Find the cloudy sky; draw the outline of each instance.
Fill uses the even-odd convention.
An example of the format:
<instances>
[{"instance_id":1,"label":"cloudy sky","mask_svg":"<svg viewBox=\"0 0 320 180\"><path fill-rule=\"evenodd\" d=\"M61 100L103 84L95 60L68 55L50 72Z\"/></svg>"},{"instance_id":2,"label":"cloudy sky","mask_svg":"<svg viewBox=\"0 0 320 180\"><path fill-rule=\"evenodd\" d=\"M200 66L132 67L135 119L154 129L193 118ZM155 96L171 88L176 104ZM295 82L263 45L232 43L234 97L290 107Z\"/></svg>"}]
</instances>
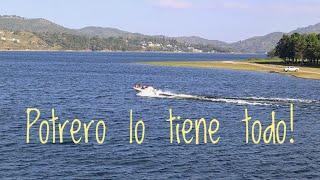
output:
<instances>
[{"instance_id":1,"label":"cloudy sky","mask_svg":"<svg viewBox=\"0 0 320 180\"><path fill-rule=\"evenodd\" d=\"M79 28L91 25L107 27L113 27L132 32L138 32L152 35L161 34L171 36L185 36L196 35L211 39L221 40L231 42L245 39L252 36L261 35L276 31L280 31L287 32L299 27L320 23L320 0L1 0L0 14L18 15L30 18L42 17L67 27L72 28Z\"/></svg>"}]
</instances>

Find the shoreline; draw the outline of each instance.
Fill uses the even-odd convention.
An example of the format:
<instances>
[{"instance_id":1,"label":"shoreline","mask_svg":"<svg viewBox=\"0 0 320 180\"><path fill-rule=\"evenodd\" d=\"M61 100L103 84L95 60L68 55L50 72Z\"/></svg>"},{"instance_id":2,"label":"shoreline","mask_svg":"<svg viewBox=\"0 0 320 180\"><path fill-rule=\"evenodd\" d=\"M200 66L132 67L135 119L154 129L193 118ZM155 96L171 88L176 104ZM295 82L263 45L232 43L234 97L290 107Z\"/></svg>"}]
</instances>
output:
<instances>
[{"instance_id":1,"label":"shoreline","mask_svg":"<svg viewBox=\"0 0 320 180\"><path fill-rule=\"evenodd\" d=\"M258 63L254 61L253 62L247 61L170 61L164 62L158 61L160 62L141 62L140 64L152 65L157 66L182 67L197 68L220 69L226 69L240 71L250 71L259 72L272 73L276 73L284 75L287 75L299 78L316 80L320 80L320 68L308 67L302 67L298 66L300 70L297 72L284 72L283 70L286 66L287 65L268 64L264 64Z\"/></svg>"},{"instance_id":2,"label":"shoreline","mask_svg":"<svg viewBox=\"0 0 320 180\"><path fill-rule=\"evenodd\" d=\"M164 51L99 51L81 50L34 50L30 49L24 50L12 50L0 49L0 52L86 52L90 53L90 52L109 53L119 53L117 52L124 53L160 53L184 54L219 54L238 55L261 55L264 53L250 53L232 52L233 53L227 52L217 52L213 53L209 52L182 52Z\"/></svg>"}]
</instances>

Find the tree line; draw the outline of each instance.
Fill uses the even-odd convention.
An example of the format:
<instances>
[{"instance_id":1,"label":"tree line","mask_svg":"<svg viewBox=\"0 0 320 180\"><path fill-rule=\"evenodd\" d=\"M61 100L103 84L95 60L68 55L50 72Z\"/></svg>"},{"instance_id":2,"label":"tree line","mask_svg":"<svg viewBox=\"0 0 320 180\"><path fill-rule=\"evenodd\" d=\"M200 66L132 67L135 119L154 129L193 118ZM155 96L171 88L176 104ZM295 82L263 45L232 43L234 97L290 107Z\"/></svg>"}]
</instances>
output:
<instances>
[{"instance_id":1,"label":"tree line","mask_svg":"<svg viewBox=\"0 0 320 180\"><path fill-rule=\"evenodd\" d=\"M275 48L270 54L276 56L277 56L285 61L284 62L288 64L292 63L292 64L296 63L307 64L319 64L320 54L320 34L313 33L309 34L305 34L293 33L295 34L287 35L287 34L282 37Z\"/></svg>"},{"instance_id":2,"label":"tree line","mask_svg":"<svg viewBox=\"0 0 320 180\"><path fill-rule=\"evenodd\" d=\"M191 50L187 48L191 46L195 48L200 49L204 52L219 51L217 52L226 51L211 45L205 45L191 44L181 43L174 39L162 37L138 37L134 38L118 37L100 38L102 37L91 37L79 35L75 35L66 33L35 33L38 37L51 47L68 50L82 50L101 51L105 50L112 51L180 51L187 52ZM148 42L152 42L154 44L161 44L161 46L156 46L148 47Z\"/></svg>"}]
</instances>

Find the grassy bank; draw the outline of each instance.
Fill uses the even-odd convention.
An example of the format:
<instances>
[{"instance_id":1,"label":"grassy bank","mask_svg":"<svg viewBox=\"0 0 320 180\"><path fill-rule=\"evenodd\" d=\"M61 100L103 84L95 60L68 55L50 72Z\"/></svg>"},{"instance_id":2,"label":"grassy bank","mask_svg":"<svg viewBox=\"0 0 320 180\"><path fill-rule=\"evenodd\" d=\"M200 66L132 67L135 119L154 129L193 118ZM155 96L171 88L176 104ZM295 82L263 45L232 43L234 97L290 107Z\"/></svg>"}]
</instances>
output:
<instances>
[{"instance_id":1,"label":"grassy bank","mask_svg":"<svg viewBox=\"0 0 320 180\"><path fill-rule=\"evenodd\" d=\"M200 61L194 62L196 61L180 61L158 62L144 62L144 64L154 65L159 66L185 67L202 68L216 68L225 69L238 70L251 71L264 72L277 73L294 76L296 77L310 79L315 79L320 80L320 68L314 67L300 67L300 72L284 72L283 70L286 66L281 63L281 60L276 59L274 60L257 60L235 61Z\"/></svg>"}]
</instances>

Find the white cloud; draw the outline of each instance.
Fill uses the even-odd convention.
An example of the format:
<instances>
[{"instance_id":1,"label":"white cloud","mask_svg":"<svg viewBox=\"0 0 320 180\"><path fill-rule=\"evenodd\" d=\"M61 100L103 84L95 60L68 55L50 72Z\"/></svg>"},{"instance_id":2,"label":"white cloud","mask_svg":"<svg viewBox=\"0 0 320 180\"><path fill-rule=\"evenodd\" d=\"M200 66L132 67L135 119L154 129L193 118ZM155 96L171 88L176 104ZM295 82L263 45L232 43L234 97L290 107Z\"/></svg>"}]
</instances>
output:
<instances>
[{"instance_id":1,"label":"white cloud","mask_svg":"<svg viewBox=\"0 0 320 180\"><path fill-rule=\"evenodd\" d=\"M192 7L192 3L190 2L188 2L184 0L155 0L157 1L153 1L155 5L165 8L180 9L187 9Z\"/></svg>"}]
</instances>

